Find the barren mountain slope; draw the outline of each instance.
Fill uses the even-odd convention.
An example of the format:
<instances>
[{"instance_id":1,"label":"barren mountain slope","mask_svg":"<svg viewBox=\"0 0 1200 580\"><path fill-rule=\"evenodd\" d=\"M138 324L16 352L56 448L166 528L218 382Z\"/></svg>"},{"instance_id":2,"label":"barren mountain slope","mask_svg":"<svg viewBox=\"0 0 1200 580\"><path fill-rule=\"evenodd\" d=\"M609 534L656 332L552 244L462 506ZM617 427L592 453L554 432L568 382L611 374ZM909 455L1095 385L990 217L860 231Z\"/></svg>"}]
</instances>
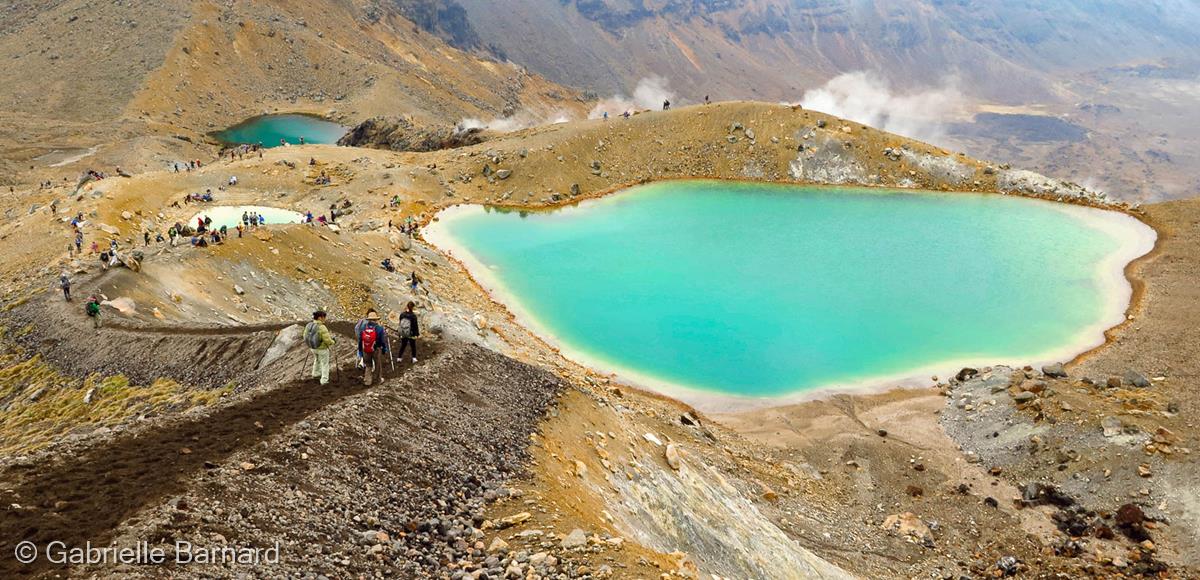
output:
<instances>
[{"instance_id":1,"label":"barren mountain slope","mask_svg":"<svg viewBox=\"0 0 1200 580\"><path fill-rule=\"evenodd\" d=\"M679 102L698 102L705 97L795 102L839 75L864 71L880 79L884 86L856 86L845 92L842 105L825 111L873 124L869 117L914 115L913 109L929 109L934 118L922 122L940 145L1026 167L1057 177L1086 181L1128 201L1152 201L1200 194L1195 168L1200 167L1199 91L1200 4L1179 0L1097 2L1021 2L902 0L891 2L818 2L794 0L684 0L661 2L601 0L528 0L515 10L497 10L493 0L456 0L466 11L467 19L439 20L429 28L449 39L472 38L465 46L493 52L558 81L605 95L631 92L642 78L662 77ZM973 119L976 113L993 112L998 104L1045 121L1067 120L1085 131L1077 141L1029 139L1010 127L1021 118L999 124Z\"/></svg>"},{"instance_id":2,"label":"barren mountain slope","mask_svg":"<svg viewBox=\"0 0 1200 580\"><path fill-rule=\"evenodd\" d=\"M0 60L19 72L0 87L0 160L8 162L3 180L12 183L17 168L74 177L82 167L51 167L74 154L96 155L89 166L119 164L136 170L198 156L206 134L260 113L276 110L303 111L332 116L351 124L378 114L404 115L418 122L452 123L465 117L494 118L525 109L550 113L579 107L575 93L508 65L482 60L446 45L386 7L344 0L227 2L170 0L142 2L103 2L95 0L67 0L48 6L27 1L9 6L0 36ZM144 155L133 155L112 144L135 142Z\"/></svg>"}]
</instances>

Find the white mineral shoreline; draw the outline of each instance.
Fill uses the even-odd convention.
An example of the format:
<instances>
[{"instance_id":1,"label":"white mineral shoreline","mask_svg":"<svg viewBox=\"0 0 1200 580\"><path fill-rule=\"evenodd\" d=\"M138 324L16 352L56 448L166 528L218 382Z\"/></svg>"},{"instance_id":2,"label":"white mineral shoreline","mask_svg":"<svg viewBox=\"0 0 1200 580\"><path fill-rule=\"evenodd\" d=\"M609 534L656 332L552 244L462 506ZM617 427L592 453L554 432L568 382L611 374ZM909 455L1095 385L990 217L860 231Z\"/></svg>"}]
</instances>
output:
<instances>
[{"instance_id":1,"label":"white mineral shoreline","mask_svg":"<svg viewBox=\"0 0 1200 580\"><path fill-rule=\"evenodd\" d=\"M1097 265L1105 303L1103 307L1105 314L1100 321L1079 331L1074 340L1063 346L1031 357L1006 359L985 355L946 360L899 373L873 375L812 387L782 395L758 397L732 395L694 388L626 367L573 346L551 332L547 326L529 311L498 277L449 233L449 223L485 209L481 205L462 204L445 208L423 231L424 239L460 264L492 300L508 310L516 322L556 349L567 358L617 380L680 400L703 412L731 413L783 406L824 398L840 393L869 394L899 388L931 387L933 375L945 379L964 367L1008 366L1018 367L1068 361L1105 343L1107 330L1124 322L1133 291L1132 285L1125 275L1125 266L1153 250L1158 237L1154 229L1133 217L1119 212L1023 197L1030 203L1046 203L1085 222L1089 226L1122 242L1118 251L1112 253Z\"/></svg>"}]
</instances>

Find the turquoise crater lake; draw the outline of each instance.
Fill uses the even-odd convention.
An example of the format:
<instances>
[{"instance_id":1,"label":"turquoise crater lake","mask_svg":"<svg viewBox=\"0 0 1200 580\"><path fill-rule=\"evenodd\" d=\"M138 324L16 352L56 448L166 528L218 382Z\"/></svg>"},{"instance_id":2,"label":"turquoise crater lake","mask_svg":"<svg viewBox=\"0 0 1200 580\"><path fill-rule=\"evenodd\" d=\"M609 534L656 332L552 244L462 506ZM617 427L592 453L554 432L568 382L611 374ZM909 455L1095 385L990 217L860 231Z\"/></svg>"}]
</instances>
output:
<instances>
[{"instance_id":1,"label":"turquoise crater lake","mask_svg":"<svg viewBox=\"0 0 1200 580\"><path fill-rule=\"evenodd\" d=\"M314 116L299 114L278 114L254 117L225 130L214 133L216 139L229 144L262 144L264 148L281 147L281 140L291 145L298 145L302 137L305 143L316 144L335 144L347 131L346 127Z\"/></svg>"},{"instance_id":2,"label":"turquoise crater lake","mask_svg":"<svg viewBox=\"0 0 1200 580\"><path fill-rule=\"evenodd\" d=\"M679 180L645 185L611 196L552 211L522 212L473 206L450 207L425 232L426 238L456 258L520 320L575 359L696 403L719 401L724 409L732 402L799 397L817 388L900 383L969 364L1028 363L1064 360L1103 342L1103 330L1121 321L1131 293L1123 266L1152 249L1156 235L1146 224L1119 213L1009 196Z\"/></svg>"}]
</instances>

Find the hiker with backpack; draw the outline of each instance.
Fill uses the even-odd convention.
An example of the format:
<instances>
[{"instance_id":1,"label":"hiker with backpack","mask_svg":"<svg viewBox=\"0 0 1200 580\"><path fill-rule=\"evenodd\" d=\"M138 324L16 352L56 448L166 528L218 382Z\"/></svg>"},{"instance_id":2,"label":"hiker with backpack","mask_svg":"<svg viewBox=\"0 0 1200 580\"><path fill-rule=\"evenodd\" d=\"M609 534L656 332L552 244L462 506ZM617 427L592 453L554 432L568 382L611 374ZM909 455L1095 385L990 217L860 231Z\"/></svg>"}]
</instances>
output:
<instances>
[{"instance_id":1,"label":"hiker with backpack","mask_svg":"<svg viewBox=\"0 0 1200 580\"><path fill-rule=\"evenodd\" d=\"M399 351L396 356L396 361L402 361L406 348L411 348L411 361L414 365L417 362L416 339L419 335L419 329L417 317L414 312L415 303L411 301L406 304L406 311L400 315L399 324L399 332L401 340Z\"/></svg>"},{"instance_id":2,"label":"hiker with backpack","mask_svg":"<svg viewBox=\"0 0 1200 580\"><path fill-rule=\"evenodd\" d=\"M63 292L66 302L71 300L70 292L71 286L71 282L68 276L67 272L63 271L60 276L60 286Z\"/></svg>"},{"instance_id":3,"label":"hiker with backpack","mask_svg":"<svg viewBox=\"0 0 1200 580\"><path fill-rule=\"evenodd\" d=\"M88 299L85 305L85 312L93 321L93 325L95 329L99 329L101 326L101 316L100 301L98 297L92 294Z\"/></svg>"},{"instance_id":4,"label":"hiker with backpack","mask_svg":"<svg viewBox=\"0 0 1200 580\"><path fill-rule=\"evenodd\" d=\"M375 313L377 317L377 312L375 308L368 308L363 318L360 319L355 325L353 329L353 333L356 338L360 336L369 321L369 317ZM363 363L362 354L359 350L357 358L357 367L362 369Z\"/></svg>"},{"instance_id":5,"label":"hiker with backpack","mask_svg":"<svg viewBox=\"0 0 1200 580\"><path fill-rule=\"evenodd\" d=\"M362 324L362 329L358 333L358 354L364 365L364 385L371 386L377 376L381 382L383 378L382 363L385 355L390 357L390 350L386 333L383 327L378 323L379 319L378 313L372 309L368 313Z\"/></svg>"},{"instance_id":6,"label":"hiker with backpack","mask_svg":"<svg viewBox=\"0 0 1200 580\"><path fill-rule=\"evenodd\" d=\"M312 377L318 379L320 385L328 384L330 369L330 349L336 342L325 324L327 316L326 312L319 310L313 313L313 321L306 326L304 334L305 343L311 349L314 359L312 371Z\"/></svg>"}]
</instances>

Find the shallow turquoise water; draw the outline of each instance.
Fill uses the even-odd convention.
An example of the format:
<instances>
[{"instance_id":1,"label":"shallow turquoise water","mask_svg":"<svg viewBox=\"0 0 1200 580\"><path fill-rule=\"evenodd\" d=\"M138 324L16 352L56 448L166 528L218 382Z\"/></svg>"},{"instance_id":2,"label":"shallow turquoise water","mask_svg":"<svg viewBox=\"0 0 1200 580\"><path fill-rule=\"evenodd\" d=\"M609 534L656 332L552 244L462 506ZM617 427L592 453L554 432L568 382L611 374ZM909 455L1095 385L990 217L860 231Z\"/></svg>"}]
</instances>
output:
<instances>
[{"instance_id":1,"label":"shallow turquoise water","mask_svg":"<svg viewBox=\"0 0 1200 580\"><path fill-rule=\"evenodd\" d=\"M248 212L254 212L262 216L267 224L289 224L302 223L304 216L298 212L277 208L262 206L214 206L193 216L187 224L194 226L199 218L208 217L212 219L211 229L218 229L223 225L230 229L234 229L241 221L242 214Z\"/></svg>"},{"instance_id":2,"label":"shallow turquoise water","mask_svg":"<svg viewBox=\"0 0 1200 580\"><path fill-rule=\"evenodd\" d=\"M484 283L499 287L501 299L564 347L592 363L674 385L725 394L754 397L774 396L886 376L905 376L955 361L1019 361L1064 350L1084 351L1124 309L1125 279L1113 280L1123 263L1099 266L1129 243L1121 228L1149 228L1119 214L1004 196L687 181L654 184L571 208L526 214L473 207L452 208L426 235L469 263Z\"/></svg>"},{"instance_id":3,"label":"shallow turquoise water","mask_svg":"<svg viewBox=\"0 0 1200 580\"><path fill-rule=\"evenodd\" d=\"M228 129L215 133L216 138L224 142L234 144L262 144L265 149L280 146L281 139L292 145L299 144L299 140L302 136L306 143L319 144L333 144L345 134L348 129L335 123L310 116L297 114L282 114L255 117Z\"/></svg>"}]
</instances>

